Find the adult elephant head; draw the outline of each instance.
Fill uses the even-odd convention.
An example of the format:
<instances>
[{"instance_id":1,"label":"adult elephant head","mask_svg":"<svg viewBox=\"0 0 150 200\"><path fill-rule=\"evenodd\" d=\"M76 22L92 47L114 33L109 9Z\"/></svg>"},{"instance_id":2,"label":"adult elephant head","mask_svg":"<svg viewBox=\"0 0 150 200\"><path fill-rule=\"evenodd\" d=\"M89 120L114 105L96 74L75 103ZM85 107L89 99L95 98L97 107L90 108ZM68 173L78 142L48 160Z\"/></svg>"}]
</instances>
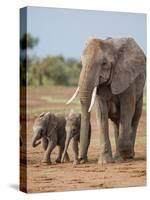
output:
<instances>
[{"instance_id":1,"label":"adult elephant head","mask_svg":"<svg viewBox=\"0 0 150 200\"><path fill-rule=\"evenodd\" d=\"M70 103L79 91L80 100L81 104L81 122L80 145L80 159L84 160L87 149L88 143L88 136L87 134L89 129L90 113L92 107L98 90L102 85L106 84L104 85L110 86L111 91L113 95L118 95L125 91L136 78L138 75L144 71L143 65L145 64L145 56L143 52L137 44L132 38L127 38L115 39L109 38L105 40L95 38L91 38L93 39L88 40L81 56L82 65L82 69L80 75L78 87L75 93L72 98L67 102Z\"/></svg>"}]
</instances>

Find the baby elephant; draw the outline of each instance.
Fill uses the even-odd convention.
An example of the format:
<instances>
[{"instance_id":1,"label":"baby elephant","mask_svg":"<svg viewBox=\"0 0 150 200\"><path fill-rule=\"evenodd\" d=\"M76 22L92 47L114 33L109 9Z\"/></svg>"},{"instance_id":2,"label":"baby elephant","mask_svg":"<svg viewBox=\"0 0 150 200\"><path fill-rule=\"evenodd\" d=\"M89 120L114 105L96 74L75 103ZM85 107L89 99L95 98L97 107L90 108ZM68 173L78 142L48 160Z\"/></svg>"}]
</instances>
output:
<instances>
[{"instance_id":1,"label":"baby elephant","mask_svg":"<svg viewBox=\"0 0 150 200\"><path fill-rule=\"evenodd\" d=\"M68 147L71 139L73 139L72 144L72 146L74 154L74 159L73 164L78 164L79 162L78 157L79 147L78 147L80 140L80 130L81 118L81 114L76 114L72 112L70 112L70 113L66 119L66 138L65 147L62 158L62 161L63 163L67 152ZM91 135L91 124L89 124L90 128L89 129L88 138L89 142L88 145L86 154L88 151L88 148L90 143ZM86 155L86 159L88 159L87 156L87 154Z\"/></svg>"},{"instance_id":2,"label":"baby elephant","mask_svg":"<svg viewBox=\"0 0 150 200\"><path fill-rule=\"evenodd\" d=\"M53 115L55 114L48 112L46 113L41 113L37 118L34 123L33 127L33 131L34 133L32 139L32 147L35 147L41 143L45 152L44 151L44 155L43 162L51 164L51 160L50 156L53 149L54 149L57 145L59 149L59 153L58 156L56 160L57 163L60 163L61 161L62 154L64 150L66 135L65 127L66 123L65 117ZM67 152L66 151L65 158L68 162L69 161L69 157Z\"/></svg>"}]
</instances>

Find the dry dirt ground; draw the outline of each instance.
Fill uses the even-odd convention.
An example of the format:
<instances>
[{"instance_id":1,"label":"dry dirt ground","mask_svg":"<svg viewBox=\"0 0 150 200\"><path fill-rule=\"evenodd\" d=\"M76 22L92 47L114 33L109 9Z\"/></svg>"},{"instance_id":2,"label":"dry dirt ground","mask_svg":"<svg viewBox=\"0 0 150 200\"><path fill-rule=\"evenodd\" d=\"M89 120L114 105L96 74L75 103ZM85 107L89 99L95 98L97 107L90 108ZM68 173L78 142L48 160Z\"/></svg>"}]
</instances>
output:
<instances>
[{"instance_id":1,"label":"dry dirt ground","mask_svg":"<svg viewBox=\"0 0 150 200\"><path fill-rule=\"evenodd\" d=\"M96 122L94 108L92 114L92 132L91 145L90 143L88 158L89 156L89 162L85 164L74 166L73 167L72 162L73 156L71 146L71 144L69 148L69 155L71 159L71 162L67 163L48 165L41 163L43 155L43 150L41 146L35 147L37 148L32 148L31 144L32 132L32 128L35 117L40 113L44 111L48 111L58 113L63 113L67 114L72 107L75 111L79 112L80 108L79 99L75 100L73 104L69 106L65 105L66 100L71 97L75 88L55 87L51 87L43 88L37 87L39 88L28 88L27 95L28 93L27 102L27 165L27 192L48 192L61 191L78 190L87 189L110 188L120 187L137 186L146 186L146 113L144 110L139 124L135 148L135 156L134 160L130 160L118 163L115 163L101 166L97 164L97 160L99 156L99 137ZM115 152L115 147L113 133L113 129L110 122L110 136L112 145L113 153ZM23 156L24 156L23 152L26 144L21 147L21 154L22 160L21 164L24 168ZM57 147L52 153L52 161L54 161L57 155ZM23 133L23 139L25 136Z\"/></svg>"}]
</instances>

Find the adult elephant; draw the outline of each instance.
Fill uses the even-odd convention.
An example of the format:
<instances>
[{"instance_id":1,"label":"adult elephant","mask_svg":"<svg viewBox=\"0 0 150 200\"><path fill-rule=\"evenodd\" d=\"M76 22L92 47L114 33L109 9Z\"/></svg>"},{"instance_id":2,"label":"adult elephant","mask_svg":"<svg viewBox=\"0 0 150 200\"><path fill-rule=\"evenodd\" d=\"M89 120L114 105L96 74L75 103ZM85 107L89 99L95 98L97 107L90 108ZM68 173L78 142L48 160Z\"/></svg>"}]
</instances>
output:
<instances>
[{"instance_id":1,"label":"adult elephant","mask_svg":"<svg viewBox=\"0 0 150 200\"><path fill-rule=\"evenodd\" d=\"M90 116L90 112L96 98L96 113L98 126L100 137L100 153L99 162L100 164L113 162L112 156L111 143L110 144L108 125L108 117L113 121L115 126L116 150L116 158L119 159L134 158L134 147L137 129L142 110L143 98L143 90L145 82L146 62L146 58L143 52L133 38L119 38L117 39L109 38L105 40L94 38L88 40L81 56L82 66L78 87L74 95L68 102L69 103L74 99L79 91L81 106L81 122L80 145L80 161L85 163L85 157L88 146L88 135Z\"/></svg>"}]
</instances>

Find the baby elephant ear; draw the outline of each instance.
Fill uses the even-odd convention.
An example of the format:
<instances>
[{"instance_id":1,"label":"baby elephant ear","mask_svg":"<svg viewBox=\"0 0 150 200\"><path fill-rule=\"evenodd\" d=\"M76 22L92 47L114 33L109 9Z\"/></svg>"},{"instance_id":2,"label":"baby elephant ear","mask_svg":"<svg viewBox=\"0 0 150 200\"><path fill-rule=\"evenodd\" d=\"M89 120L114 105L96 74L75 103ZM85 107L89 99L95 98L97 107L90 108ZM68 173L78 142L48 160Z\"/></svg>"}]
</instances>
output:
<instances>
[{"instance_id":1,"label":"baby elephant ear","mask_svg":"<svg viewBox=\"0 0 150 200\"><path fill-rule=\"evenodd\" d=\"M39 116L39 117L43 117L45 114L43 111Z\"/></svg>"},{"instance_id":2,"label":"baby elephant ear","mask_svg":"<svg viewBox=\"0 0 150 200\"><path fill-rule=\"evenodd\" d=\"M137 44L134 39L130 38L125 38L127 39L119 39L115 41L114 40L114 45L118 51L117 55L117 59L116 64L114 67L114 72L111 85L112 93L115 94L119 94L126 90L130 85L136 78L139 74L144 73L145 73L146 67L146 58L142 50Z\"/></svg>"},{"instance_id":3,"label":"baby elephant ear","mask_svg":"<svg viewBox=\"0 0 150 200\"><path fill-rule=\"evenodd\" d=\"M57 116L56 118L55 114L51 113L50 115L49 113L49 121L52 126L56 128L57 124Z\"/></svg>"}]
</instances>

